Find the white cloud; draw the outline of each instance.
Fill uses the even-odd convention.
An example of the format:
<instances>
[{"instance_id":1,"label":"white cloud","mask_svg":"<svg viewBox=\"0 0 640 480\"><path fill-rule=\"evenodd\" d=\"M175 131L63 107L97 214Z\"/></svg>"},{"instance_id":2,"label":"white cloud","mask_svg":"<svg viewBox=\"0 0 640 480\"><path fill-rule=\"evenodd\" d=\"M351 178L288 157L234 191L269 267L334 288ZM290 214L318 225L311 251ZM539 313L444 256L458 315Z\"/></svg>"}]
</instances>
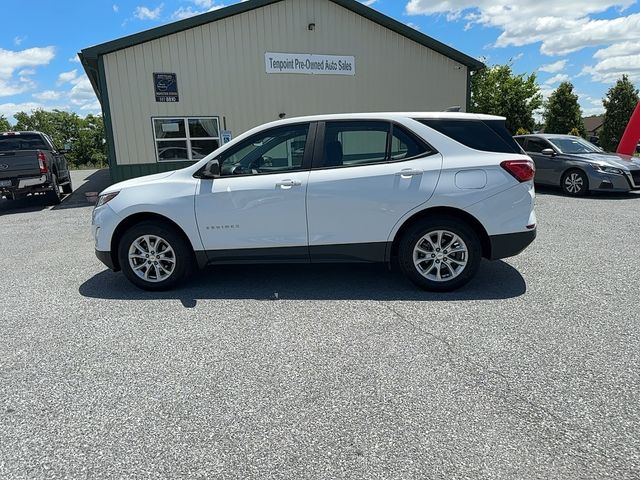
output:
<instances>
[{"instance_id":1,"label":"white cloud","mask_svg":"<svg viewBox=\"0 0 640 480\"><path fill-rule=\"evenodd\" d=\"M13 51L0 48L0 97L14 95L22 93L34 88L35 84L32 79L27 78L35 73L34 69L24 67L35 67L49 64L55 55L55 51L54 47L43 47L41 48L32 48L19 51ZM14 72L19 69L19 78L14 78Z\"/></svg>"},{"instance_id":2,"label":"white cloud","mask_svg":"<svg viewBox=\"0 0 640 480\"><path fill-rule=\"evenodd\" d=\"M556 62L544 65L542 65L539 69L540 71L550 73L556 73L562 71L566 66L568 62L568 60L564 59L566 60L561 60Z\"/></svg>"},{"instance_id":3,"label":"white cloud","mask_svg":"<svg viewBox=\"0 0 640 480\"><path fill-rule=\"evenodd\" d=\"M596 61L595 65L588 65L583 68L580 75L589 75L593 81L609 84L613 83L624 74L627 74L633 82L640 81L640 42L623 41L599 50L593 56Z\"/></svg>"},{"instance_id":4,"label":"white cloud","mask_svg":"<svg viewBox=\"0 0 640 480\"><path fill-rule=\"evenodd\" d=\"M552 85L563 82L568 81L569 81L570 77L568 75L564 74L558 74L554 76L545 81L544 84L548 85Z\"/></svg>"},{"instance_id":5,"label":"white cloud","mask_svg":"<svg viewBox=\"0 0 640 480\"><path fill-rule=\"evenodd\" d=\"M46 90L48 91L38 92L31 95L37 100L46 101L56 100L62 97L62 92L50 90Z\"/></svg>"},{"instance_id":6,"label":"white cloud","mask_svg":"<svg viewBox=\"0 0 640 480\"><path fill-rule=\"evenodd\" d=\"M133 16L141 20L155 20L160 17L163 6L161 3L159 6L153 9L145 6L137 6L134 11Z\"/></svg>"},{"instance_id":7,"label":"white cloud","mask_svg":"<svg viewBox=\"0 0 640 480\"><path fill-rule=\"evenodd\" d=\"M119 11L119 6L117 4L113 4L112 7L113 12L118 13Z\"/></svg>"},{"instance_id":8,"label":"white cloud","mask_svg":"<svg viewBox=\"0 0 640 480\"><path fill-rule=\"evenodd\" d=\"M371 6L377 2L377 0L361 0L361 4L362 3L367 6Z\"/></svg>"},{"instance_id":9,"label":"white cloud","mask_svg":"<svg viewBox=\"0 0 640 480\"><path fill-rule=\"evenodd\" d=\"M50 110L54 109L63 110L68 110L68 107L61 105L45 105L41 103L37 102L29 102L15 103L12 102L8 103L0 104L0 114L10 119L15 113L23 111L29 113L35 110L40 109L46 109Z\"/></svg>"},{"instance_id":10,"label":"white cloud","mask_svg":"<svg viewBox=\"0 0 640 480\"><path fill-rule=\"evenodd\" d=\"M501 32L495 43L496 47L521 46L541 42L541 52L548 55L564 55L588 46L608 45L616 42L640 39L640 14L633 14L612 19L593 19L592 15L603 12L615 6L622 10L634 4L637 0L565 0L560 2L556 0L538 0L534 2L519 2L516 6L512 0L409 0L406 8L407 14L446 14L449 19L465 18L469 26L478 25L498 28Z\"/></svg>"},{"instance_id":11,"label":"white cloud","mask_svg":"<svg viewBox=\"0 0 640 480\"><path fill-rule=\"evenodd\" d=\"M14 38L14 43L16 46L20 46L27 37L25 36L17 36L15 37Z\"/></svg>"},{"instance_id":12,"label":"white cloud","mask_svg":"<svg viewBox=\"0 0 640 480\"><path fill-rule=\"evenodd\" d=\"M58 75L57 84L60 85L70 82L77 78L77 69L73 69L73 70L65 72L63 72Z\"/></svg>"},{"instance_id":13,"label":"white cloud","mask_svg":"<svg viewBox=\"0 0 640 480\"><path fill-rule=\"evenodd\" d=\"M193 6L181 7L179 8L172 13L171 18L175 20L179 20L191 17L222 8L226 5L222 4L216 4L214 0L193 0L193 2L197 8L191 7Z\"/></svg>"},{"instance_id":14,"label":"white cloud","mask_svg":"<svg viewBox=\"0 0 640 480\"><path fill-rule=\"evenodd\" d=\"M81 63L79 58L76 54L68 59L69 62L74 63Z\"/></svg>"}]
</instances>

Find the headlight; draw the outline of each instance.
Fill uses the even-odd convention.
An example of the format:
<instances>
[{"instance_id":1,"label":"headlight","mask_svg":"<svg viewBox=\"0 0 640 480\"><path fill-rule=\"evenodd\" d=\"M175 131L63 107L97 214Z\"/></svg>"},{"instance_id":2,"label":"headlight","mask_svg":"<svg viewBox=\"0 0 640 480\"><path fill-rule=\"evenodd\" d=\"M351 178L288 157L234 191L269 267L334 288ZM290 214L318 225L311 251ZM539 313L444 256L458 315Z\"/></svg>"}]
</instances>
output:
<instances>
[{"instance_id":1,"label":"headlight","mask_svg":"<svg viewBox=\"0 0 640 480\"><path fill-rule=\"evenodd\" d=\"M96 204L96 208L106 204L115 198L119 193L120 192L114 192L112 193L104 194L99 196Z\"/></svg>"},{"instance_id":2,"label":"headlight","mask_svg":"<svg viewBox=\"0 0 640 480\"><path fill-rule=\"evenodd\" d=\"M595 169L605 173L620 175L624 175L624 171L620 169L613 167L597 165L594 165Z\"/></svg>"}]
</instances>

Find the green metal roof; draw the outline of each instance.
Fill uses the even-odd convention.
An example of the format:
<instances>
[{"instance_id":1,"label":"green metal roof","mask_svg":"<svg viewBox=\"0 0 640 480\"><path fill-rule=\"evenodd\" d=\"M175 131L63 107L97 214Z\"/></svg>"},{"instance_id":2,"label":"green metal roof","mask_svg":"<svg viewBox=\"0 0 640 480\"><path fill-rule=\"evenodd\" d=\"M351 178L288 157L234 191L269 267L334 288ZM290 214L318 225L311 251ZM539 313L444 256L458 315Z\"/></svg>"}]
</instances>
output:
<instances>
[{"instance_id":1,"label":"green metal roof","mask_svg":"<svg viewBox=\"0 0 640 480\"><path fill-rule=\"evenodd\" d=\"M102 101L101 89L98 77L98 58L103 55L157 39L269 5L283 0L249 0L243 2L148 30L84 49L78 55L98 97ZM448 57L466 66L471 70L479 70L485 67L483 63L465 54L363 4L356 0L329 0L395 32Z\"/></svg>"}]
</instances>

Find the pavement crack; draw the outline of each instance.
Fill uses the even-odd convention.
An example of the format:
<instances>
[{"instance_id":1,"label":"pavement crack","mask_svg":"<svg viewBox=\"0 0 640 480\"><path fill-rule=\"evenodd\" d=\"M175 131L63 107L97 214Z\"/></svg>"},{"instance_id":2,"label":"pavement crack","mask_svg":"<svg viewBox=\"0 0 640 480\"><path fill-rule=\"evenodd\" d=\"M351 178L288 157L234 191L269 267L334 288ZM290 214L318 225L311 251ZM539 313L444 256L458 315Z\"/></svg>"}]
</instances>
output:
<instances>
[{"instance_id":1,"label":"pavement crack","mask_svg":"<svg viewBox=\"0 0 640 480\"><path fill-rule=\"evenodd\" d=\"M456 350L448 340L443 337L423 328L398 311L392 306L381 302L386 309L408 326L419 333L436 341L445 348L449 363L459 368L472 378L476 379L480 378L484 380L475 383L481 388L488 389L492 393L500 397L511 412L524 422L534 427L536 433L554 445L561 444L566 451L567 455L581 459L588 468L594 461L608 469L612 469L620 474L633 478L640 475L640 471L629 463L628 459L614 455L610 455L606 449L600 446L596 446L597 436L593 431L571 422L550 409L536 403L517 392L512 384L512 380L498 370L490 368ZM491 382L492 377L498 381Z\"/></svg>"}]
</instances>

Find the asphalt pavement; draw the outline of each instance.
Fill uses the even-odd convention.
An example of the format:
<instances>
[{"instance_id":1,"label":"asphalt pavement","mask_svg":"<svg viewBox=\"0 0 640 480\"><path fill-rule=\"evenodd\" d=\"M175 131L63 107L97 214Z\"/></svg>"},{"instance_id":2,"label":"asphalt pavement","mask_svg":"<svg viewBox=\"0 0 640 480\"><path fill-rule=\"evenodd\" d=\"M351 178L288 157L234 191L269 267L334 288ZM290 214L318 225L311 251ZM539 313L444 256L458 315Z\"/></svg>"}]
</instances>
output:
<instances>
[{"instance_id":1,"label":"asphalt pavement","mask_svg":"<svg viewBox=\"0 0 640 480\"><path fill-rule=\"evenodd\" d=\"M109 272L95 259L90 229L91 208L82 193L93 185L82 181L102 174L74 172L74 184L80 191L52 209L31 198L16 205L0 199L0 478L92 478L349 479L473 478L528 479L640 479L640 195L596 196L572 200L553 190L538 194L539 237L521 256L498 262L484 262L478 277L463 290L448 295L419 292L400 275L377 265L245 266L207 269L176 292L148 293L135 289L119 274Z\"/></svg>"}]
</instances>

